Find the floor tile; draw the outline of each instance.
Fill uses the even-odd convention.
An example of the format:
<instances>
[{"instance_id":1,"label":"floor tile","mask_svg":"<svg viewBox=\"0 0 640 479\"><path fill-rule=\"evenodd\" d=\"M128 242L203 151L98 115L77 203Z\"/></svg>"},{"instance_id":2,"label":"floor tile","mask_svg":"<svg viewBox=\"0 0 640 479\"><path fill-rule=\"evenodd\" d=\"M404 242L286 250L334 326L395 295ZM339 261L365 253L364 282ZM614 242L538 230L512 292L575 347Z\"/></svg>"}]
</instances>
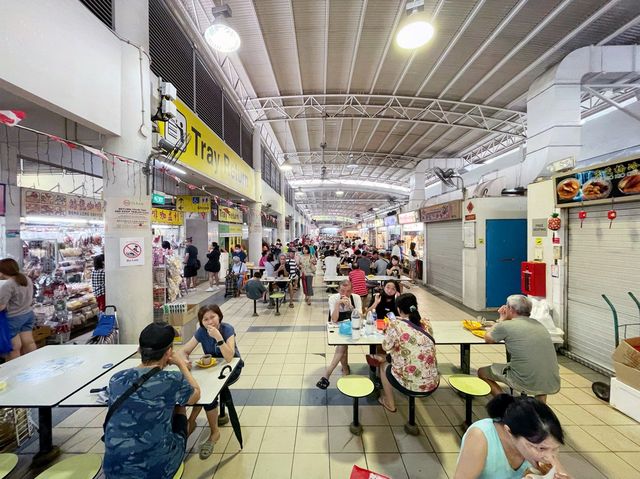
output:
<instances>
[{"instance_id":1,"label":"floor tile","mask_svg":"<svg viewBox=\"0 0 640 479\"><path fill-rule=\"evenodd\" d=\"M277 375L269 376L265 375L261 375L256 378L252 389L277 389L280 377L281 376Z\"/></svg>"},{"instance_id":2,"label":"floor tile","mask_svg":"<svg viewBox=\"0 0 640 479\"><path fill-rule=\"evenodd\" d=\"M324 427L304 426L297 428L297 433L296 437L295 450L296 454L301 453L329 453L328 436L328 428Z\"/></svg>"},{"instance_id":3,"label":"floor tile","mask_svg":"<svg viewBox=\"0 0 640 479\"><path fill-rule=\"evenodd\" d=\"M366 453L385 453L398 452L398 448L391 427L387 426L368 426L363 428L363 432L362 436L364 447Z\"/></svg>"},{"instance_id":4,"label":"floor tile","mask_svg":"<svg viewBox=\"0 0 640 479\"><path fill-rule=\"evenodd\" d=\"M364 453L330 453L330 470L332 479L345 479L349 478L354 465L367 469L366 457Z\"/></svg>"},{"instance_id":5,"label":"floor tile","mask_svg":"<svg viewBox=\"0 0 640 479\"><path fill-rule=\"evenodd\" d=\"M283 426L298 426L299 406L273 406L270 412L267 425L268 427Z\"/></svg>"},{"instance_id":6,"label":"floor tile","mask_svg":"<svg viewBox=\"0 0 640 479\"><path fill-rule=\"evenodd\" d=\"M392 429L394 437L400 453L420 453L433 452L433 448L426 435L421 430L419 435L417 436L410 435L406 433L403 426L394 426Z\"/></svg>"},{"instance_id":7,"label":"floor tile","mask_svg":"<svg viewBox=\"0 0 640 479\"><path fill-rule=\"evenodd\" d=\"M278 388L275 393L273 403L274 406L297 406L301 404L301 390L297 389L286 389Z\"/></svg>"},{"instance_id":8,"label":"floor tile","mask_svg":"<svg viewBox=\"0 0 640 479\"><path fill-rule=\"evenodd\" d=\"M640 452L617 452L616 454L633 467L637 470L640 470Z\"/></svg>"},{"instance_id":9,"label":"floor tile","mask_svg":"<svg viewBox=\"0 0 640 479\"><path fill-rule=\"evenodd\" d=\"M408 479L408 475L401 455L398 453L367 453L366 456L368 467L373 472L386 475L393 479Z\"/></svg>"},{"instance_id":10,"label":"floor tile","mask_svg":"<svg viewBox=\"0 0 640 479\"><path fill-rule=\"evenodd\" d=\"M272 479L290 479L292 475L293 454L267 454L262 453L258 455L252 478L259 479L267 478Z\"/></svg>"},{"instance_id":11,"label":"floor tile","mask_svg":"<svg viewBox=\"0 0 640 479\"><path fill-rule=\"evenodd\" d=\"M74 428L85 427L102 412L102 408L81 408L55 426L57 427L66 428Z\"/></svg>"},{"instance_id":12,"label":"floor tile","mask_svg":"<svg viewBox=\"0 0 640 479\"><path fill-rule=\"evenodd\" d=\"M442 466L449 478L453 478L455 474L459 453L450 453L438 452L437 456Z\"/></svg>"},{"instance_id":13,"label":"floor tile","mask_svg":"<svg viewBox=\"0 0 640 479\"><path fill-rule=\"evenodd\" d=\"M225 449L225 454L232 454L237 452L246 453L256 453L260 451L263 438L265 431L265 427L252 427L242 426L242 432L243 446L240 450L240 445L235 435L232 434Z\"/></svg>"},{"instance_id":14,"label":"floor tile","mask_svg":"<svg viewBox=\"0 0 640 479\"><path fill-rule=\"evenodd\" d=\"M329 434L329 449L331 453L363 453L364 449L362 439L360 436L353 435L350 431L348 426L333 426L328 428Z\"/></svg>"},{"instance_id":15,"label":"floor tile","mask_svg":"<svg viewBox=\"0 0 640 479\"><path fill-rule=\"evenodd\" d=\"M609 450L605 445L588 432L590 427L583 428L579 426L571 425L563 427L565 435L565 441L573 450L580 452L605 452Z\"/></svg>"},{"instance_id":16,"label":"floor tile","mask_svg":"<svg viewBox=\"0 0 640 479\"><path fill-rule=\"evenodd\" d=\"M103 435L103 432L101 428L85 428L80 430L68 440L61 445L61 450L65 453L87 453L99 441Z\"/></svg>"},{"instance_id":17,"label":"floor tile","mask_svg":"<svg viewBox=\"0 0 640 479\"><path fill-rule=\"evenodd\" d=\"M404 454L404 452L401 456L407 472L409 479L422 479L427 477L430 479L448 479L446 472L435 453L416 453Z\"/></svg>"},{"instance_id":18,"label":"floor tile","mask_svg":"<svg viewBox=\"0 0 640 479\"><path fill-rule=\"evenodd\" d=\"M571 475L575 479L606 479L606 477L592 464L582 455L577 453L564 453L560 452L559 457L560 461L563 466Z\"/></svg>"},{"instance_id":19,"label":"floor tile","mask_svg":"<svg viewBox=\"0 0 640 479\"><path fill-rule=\"evenodd\" d=\"M586 408L597 407L595 406L561 405L553 406L553 409L568 418L573 424L581 426L600 425L604 425L602 414L597 414L595 415L589 412Z\"/></svg>"},{"instance_id":20,"label":"floor tile","mask_svg":"<svg viewBox=\"0 0 640 479\"><path fill-rule=\"evenodd\" d=\"M286 388L291 389L295 388L300 389L302 386L303 375L281 375L277 387L280 388Z\"/></svg>"},{"instance_id":21,"label":"floor tile","mask_svg":"<svg viewBox=\"0 0 640 479\"><path fill-rule=\"evenodd\" d=\"M300 406L298 421L298 426L328 426L328 421L327 406Z\"/></svg>"},{"instance_id":22,"label":"floor tile","mask_svg":"<svg viewBox=\"0 0 640 479\"><path fill-rule=\"evenodd\" d=\"M432 426L423 427L424 434L426 434L435 452L459 452L461 439L454 427Z\"/></svg>"},{"instance_id":23,"label":"floor tile","mask_svg":"<svg viewBox=\"0 0 640 479\"><path fill-rule=\"evenodd\" d=\"M260 451L262 453L293 453L295 446L297 427L277 426L279 427L268 427L264 434Z\"/></svg>"},{"instance_id":24,"label":"floor tile","mask_svg":"<svg viewBox=\"0 0 640 479\"><path fill-rule=\"evenodd\" d=\"M294 457L292 478L311 479L326 479L330 477L330 472L329 455L320 453L316 454L310 453L296 453Z\"/></svg>"},{"instance_id":25,"label":"floor tile","mask_svg":"<svg viewBox=\"0 0 640 479\"><path fill-rule=\"evenodd\" d=\"M222 457L214 474L213 479L251 478L253 473L258 454L242 454L236 453L234 454L224 454Z\"/></svg>"},{"instance_id":26,"label":"floor tile","mask_svg":"<svg viewBox=\"0 0 640 479\"><path fill-rule=\"evenodd\" d=\"M596 438L606 446L610 451L623 452L640 452L640 446L623 435L611 426L590 426L584 429L595 438Z\"/></svg>"},{"instance_id":27,"label":"floor tile","mask_svg":"<svg viewBox=\"0 0 640 479\"><path fill-rule=\"evenodd\" d=\"M609 479L640 479L640 472L628 463L614 453L610 452L589 452L582 455Z\"/></svg>"},{"instance_id":28,"label":"floor tile","mask_svg":"<svg viewBox=\"0 0 640 479\"><path fill-rule=\"evenodd\" d=\"M602 404L600 405L586 405L582 407L591 414L599 418L608 425L634 425L638 424L635 420L619 412L609 405Z\"/></svg>"},{"instance_id":29,"label":"floor tile","mask_svg":"<svg viewBox=\"0 0 640 479\"><path fill-rule=\"evenodd\" d=\"M212 478L223 456L224 455L215 453L205 460L201 460L198 454L186 454L184 473L181 479L208 479Z\"/></svg>"},{"instance_id":30,"label":"floor tile","mask_svg":"<svg viewBox=\"0 0 640 479\"><path fill-rule=\"evenodd\" d=\"M240 416L240 421L242 425L251 426L266 426L268 421L269 415L271 410L271 406L245 406Z\"/></svg>"}]
</instances>

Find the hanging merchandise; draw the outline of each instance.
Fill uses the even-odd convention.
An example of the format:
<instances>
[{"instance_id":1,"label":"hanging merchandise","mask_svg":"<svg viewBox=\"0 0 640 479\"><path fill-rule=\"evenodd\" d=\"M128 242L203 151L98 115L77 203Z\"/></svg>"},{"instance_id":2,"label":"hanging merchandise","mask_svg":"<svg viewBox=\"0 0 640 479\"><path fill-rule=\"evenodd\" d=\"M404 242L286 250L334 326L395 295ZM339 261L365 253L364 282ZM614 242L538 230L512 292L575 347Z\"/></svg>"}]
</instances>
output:
<instances>
[{"instance_id":1,"label":"hanging merchandise","mask_svg":"<svg viewBox=\"0 0 640 479\"><path fill-rule=\"evenodd\" d=\"M580 226L582 229L583 223L583 222L587 217L587 212L583 209L581 209L578 213L578 217L580 220Z\"/></svg>"},{"instance_id":2,"label":"hanging merchandise","mask_svg":"<svg viewBox=\"0 0 640 479\"><path fill-rule=\"evenodd\" d=\"M552 241L556 242L555 241L556 237L556 233L561 227L561 219L559 215L559 213L555 212L548 218L547 223L547 228L553 232L552 237Z\"/></svg>"},{"instance_id":3,"label":"hanging merchandise","mask_svg":"<svg viewBox=\"0 0 640 479\"><path fill-rule=\"evenodd\" d=\"M609 225L609 229L611 229L612 223L615 218L616 220L617 214L616 210L612 209L607 212L607 216L610 221Z\"/></svg>"}]
</instances>

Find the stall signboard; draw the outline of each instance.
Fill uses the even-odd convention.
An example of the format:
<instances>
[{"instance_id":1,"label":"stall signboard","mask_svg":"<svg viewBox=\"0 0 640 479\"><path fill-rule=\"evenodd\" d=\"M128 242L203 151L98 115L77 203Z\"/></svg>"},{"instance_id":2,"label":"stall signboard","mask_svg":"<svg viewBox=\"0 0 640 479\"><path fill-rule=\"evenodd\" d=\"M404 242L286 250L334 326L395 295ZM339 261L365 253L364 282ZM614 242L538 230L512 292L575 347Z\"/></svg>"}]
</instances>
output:
<instances>
[{"instance_id":1,"label":"stall signboard","mask_svg":"<svg viewBox=\"0 0 640 479\"><path fill-rule=\"evenodd\" d=\"M378 228L379 227L383 227L384 225L384 220L381 218L376 218L374 221L374 227Z\"/></svg>"},{"instance_id":2,"label":"stall signboard","mask_svg":"<svg viewBox=\"0 0 640 479\"><path fill-rule=\"evenodd\" d=\"M184 213L177 211L158 208L152 208L152 223L157 224L162 224L178 226L183 224L184 220Z\"/></svg>"},{"instance_id":3,"label":"stall signboard","mask_svg":"<svg viewBox=\"0 0 640 479\"><path fill-rule=\"evenodd\" d=\"M231 237L242 236L242 225L228 224L219 224L218 229L219 227L219 237L223 238L226 237Z\"/></svg>"},{"instance_id":4,"label":"stall signboard","mask_svg":"<svg viewBox=\"0 0 640 479\"><path fill-rule=\"evenodd\" d=\"M394 226L398 224L398 220L396 215L392 215L384 218L384 225L387 226Z\"/></svg>"},{"instance_id":5,"label":"stall signboard","mask_svg":"<svg viewBox=\"0 0 640 479\"><path fill-rule=\"evenodd\" d=\"M558 207L567 207L585 204L640 200L640 157L636 157L578 170L565 174L554 176L555 196L555 202Z\"/></svg>"},{"instance_id":6,"label":"stall signboard","mask_svg":"<svg viewBox=\"0 0 640 479\"><path fill-rule=\"evenodd\" d=\"M416 211L411 211L413 212L402 213L398 215L399 224L403 225L406 224L410 224L418 222L418 212Z\"/></svg>"},{"instance_id":7,"label":"stall signboard","mask_svg":"<svg viewBox=\"0 0 640 479\"><path fill-rule=\"evenodd\" d=\"M161 194L153 193L152 196L152 204L157 205L164 205L165 203L165 196Z\"/></svg>"},{"instance_id":8,"label":"stall signboard","mask_svg":"<svg viewBox=\"0 0 640 479\"><path fill-rule=\"evenodd\" d=\"M53 192L22 188L22 216L39 216L71 218L93 220L103 220L104 210L104 201L99 199L95 199Z\"/></svg>"},{"instance_id":9,"label":"stall signboard","mask_svg":"<svg viewBox=\"0 0 640 479\"><path fill-rule=\"evenodd\" d=\"M218 211L218 220L222 222L233 223L243 223L243 212L239 209L218 205L217 209Z\"/></svg>"},{"instance_id":10,"label":"stall signboard","mask_svg":"<svg viewBox=\"0 0 640 479\"><path fill-rule=\"evenodd\" d=\"M253 169L230 147L201 120L180 99L174 101L178 113L177 117L169 122L164 123L160 122L160 129L163 136L173 142L178 138L183 138L190 134L191 139L179 160L180 164L184 164L247 198L254 199L254 187L255 175Z\"/></svg>"},{"instance_id":11,"label":"stall signboard","mask_svg":"<svg viewBox=\"0 0 640 479\"><path fill-rule=\"evenodd\" d=\"M461 201L452 201L446 203L425 207L420 210L420 221L426 223L461 219Z\"/></svg>"},{"instance_id":12,"label":"stall signboard","mask_svg":"<svg viewBox=\"0 0 640 479\"><path fill-rule=\"evenodd\" d=\"M182 212L209 213L211 209L211 198L207 196L192 196L182 195L176 197L176 210Z\"/></svg>"}]
</instances>

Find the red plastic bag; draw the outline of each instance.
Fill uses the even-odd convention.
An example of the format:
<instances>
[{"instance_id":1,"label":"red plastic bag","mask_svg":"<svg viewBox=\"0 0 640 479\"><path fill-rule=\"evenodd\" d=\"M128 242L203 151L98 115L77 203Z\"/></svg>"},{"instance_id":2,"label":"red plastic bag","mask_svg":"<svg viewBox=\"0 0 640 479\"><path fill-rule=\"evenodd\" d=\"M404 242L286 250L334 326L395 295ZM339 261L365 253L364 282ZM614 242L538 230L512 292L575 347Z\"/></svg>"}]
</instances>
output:
<instances>
[{"instance_id":1,"label":"red plastic bag","mask_svg":"<svg viewBox=\"0 0 640 479\"><path fill-rule=\"evenodd\" d=\"M349 479L391 479L390 477L376 473L372 471L362 468L356 465L354 465Z\"/></svg>"}]
</instances>

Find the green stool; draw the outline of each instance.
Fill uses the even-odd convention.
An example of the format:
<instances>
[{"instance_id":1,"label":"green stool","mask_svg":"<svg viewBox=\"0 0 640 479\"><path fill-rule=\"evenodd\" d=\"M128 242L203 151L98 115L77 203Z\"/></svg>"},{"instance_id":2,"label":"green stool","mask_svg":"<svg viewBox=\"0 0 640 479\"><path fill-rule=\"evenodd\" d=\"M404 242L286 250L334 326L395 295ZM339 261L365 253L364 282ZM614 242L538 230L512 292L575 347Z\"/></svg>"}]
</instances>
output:
<instances>
[{"instance_id":1,"label":"green stool","mask_svg":"<svg viewBox=\"0 0 640 479\"><path fill-rule=\"evenodd\" d=\"M281 292L277 292L270 295L270 298L275 300L276 307L276 311L275 315L278 316L280 315L279 308L280 300L284 299L285 295L285 294Z\"/></svg>"},{"instance_id":2,"label":"green stool","mask_svg":"<svg viewBox=\"0 0 640 479\"><path fill-rule=\"evenodd\" d=\"M183 475L184 471L184 462L182 462L179 467L174 476L173 479L181 479Z\"/></svg>"},{"instance_id":3,"label":"green stool","mask_svg":"<svg viewBox=\"0 0 640 479\"><path fill-rule=\"evenodd\" d=\"M92 479L97 476L101 468L102 456L98 454L76 454L68 457L58 462L38 475L35 479Z\"/></svg>"},{"instance_id":4,"label":"green stool","mask_svg":"<svg viewBox=\"0 0 640 479\"><path fill-rule=\"evenodd\" d=\"M475 376L460 374L462 375L453 375L448 377L447 380L451 387L456 391L462 394L465 398L465 422L462 427L466 430L472 423L472 402L474 397L480 397L488 395L491 390L489 384L483 380Z\"/></svg>"},{"instance_id":5,"label":"green stool","mask_svg":"<svg viewBox=\"0 0 640 479\"><path fill-rule=\"evenodd\" d=\"M353 398L353 421L350 425L350 430L353 435L362 435L362 426L359 422L359 414L358 407L359 399L370 395L374 390L374 384L367 376L357 375L351 375L340 378L337 382L337 387L339 391L345 395Z\"/></svg>"},{"instance_id":6,"label":"green stool","mask_svg":"<svg viewBox=\"0 0 640 479\"><path fill-rule=\"evenodd\" d=\"M0 479L5 478L14 469L18 462L18 457L16 454L8 453L2 453L0 456Z\"/></svg>"}]
</instances>

